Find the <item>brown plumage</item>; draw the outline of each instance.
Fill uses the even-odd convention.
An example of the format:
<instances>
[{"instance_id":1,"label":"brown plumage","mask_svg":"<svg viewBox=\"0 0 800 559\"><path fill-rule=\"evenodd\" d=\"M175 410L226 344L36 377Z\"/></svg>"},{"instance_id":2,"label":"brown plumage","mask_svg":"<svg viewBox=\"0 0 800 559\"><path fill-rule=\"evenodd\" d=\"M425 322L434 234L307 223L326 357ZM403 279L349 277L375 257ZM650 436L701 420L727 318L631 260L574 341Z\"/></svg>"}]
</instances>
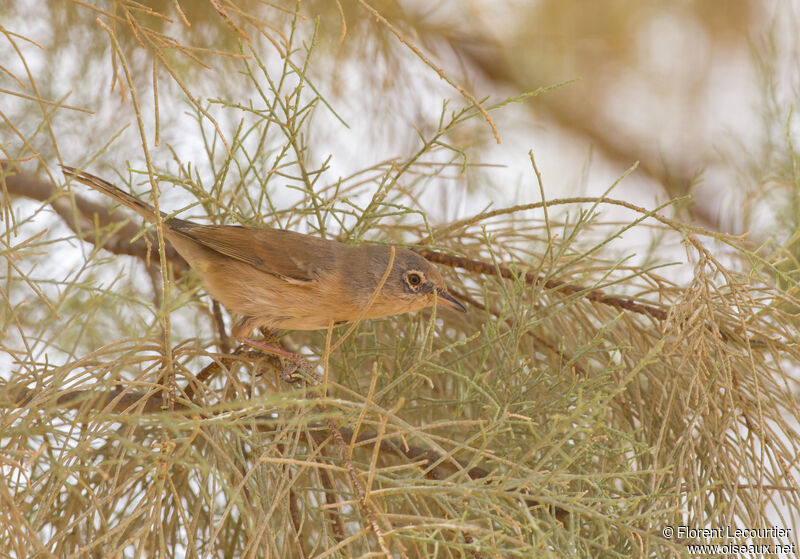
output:
<instances>
[{"instance_id":1,"label":"brown plumage","mask_svg":"<svg viewBox=\"0 0 800 559\"><path fill-rule=\"evenodd\" d=\"M207 290L212 297L242 317L233 328L233 335L239 339L245 338L255 328L310 330L327 328L331 321L338 325L355 321L362 313L378 287L391 259L391 247L375 245L350 246L339 242L279 229L220 225L203 225L176 218L169 218L162 212L165 238L201 277ZM410 312L431 306L436 295L440 304L464 311L464 307L448 293L443 279L434 266L422 257L408 249L396 247L393 265L384 285L363 318L377 318ZM155 208L102 179L71 167L63 166L64 174L105 194L133 210L150 222L155 222Z\"/></svg>"}]
</instances>

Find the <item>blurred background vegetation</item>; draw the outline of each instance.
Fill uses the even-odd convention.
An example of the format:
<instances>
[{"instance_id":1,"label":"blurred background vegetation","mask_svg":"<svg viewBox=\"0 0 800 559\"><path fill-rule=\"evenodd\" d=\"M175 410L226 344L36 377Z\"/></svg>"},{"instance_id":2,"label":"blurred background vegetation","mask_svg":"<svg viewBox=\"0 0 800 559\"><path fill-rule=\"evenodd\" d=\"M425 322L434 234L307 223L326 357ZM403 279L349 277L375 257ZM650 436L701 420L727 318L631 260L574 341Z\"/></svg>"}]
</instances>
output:
<instances>
[{"instance_id":1,"label":"blurred background vegetation","mask_svg":"<svg viewBox=\"0 0 800 559\"><path fill-rule=\"evenodd\" d=\"M663 535L664 527L783 526L798 534L798 236L797 98L800 14L792 3L755 1L646 3L629 0L454 1L439 3L351 0L284 2L0 2L0 124L3 262L0 276L0 550L9 557L686 557L689 541ZM211 301L178 256L159 249L161 236L103 198L63 179L58 164L85 168L185 219L282 227L352 242L395 243L426 250L471 312L465 316L433 310L322 332L288 332L281 343L309 357L321 378L290 386L277 378L274 359L236 348L228 335L231 317Z\"/></svg>"}]
</instances>

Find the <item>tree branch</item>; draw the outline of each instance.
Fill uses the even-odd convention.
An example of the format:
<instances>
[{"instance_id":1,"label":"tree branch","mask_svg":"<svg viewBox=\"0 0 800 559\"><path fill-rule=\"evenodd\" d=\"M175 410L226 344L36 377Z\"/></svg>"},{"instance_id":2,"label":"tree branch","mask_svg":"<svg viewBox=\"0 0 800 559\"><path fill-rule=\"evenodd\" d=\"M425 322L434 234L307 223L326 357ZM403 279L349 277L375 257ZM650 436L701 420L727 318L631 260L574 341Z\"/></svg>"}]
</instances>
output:
<instances>
[{"instance_id":1,"label":"tree branch","mask_svg":"<svg viewBox=\"0 0 800 559\"><path fill-rule=\"evenodd\" d=\"M150 257L158 255L158 244L154 235L148 232L131 242L141 231L141 227L120 214L114 214L107 207L89 200L72 192L71 199L51 182L40 178L35 173L19 171L14 163L7 161L0 161L0 176L5 184L5 190L11 196L21 196L49 204L70 228L83 240L92 241L112 253L133 256L138 258L152 266L157 266L159 259ZM166 245L166 258L177 274L188 270L188 265L171 245ZM99 229L117 227L111 235L100 235Z\"/></svg>"}]
</instances>

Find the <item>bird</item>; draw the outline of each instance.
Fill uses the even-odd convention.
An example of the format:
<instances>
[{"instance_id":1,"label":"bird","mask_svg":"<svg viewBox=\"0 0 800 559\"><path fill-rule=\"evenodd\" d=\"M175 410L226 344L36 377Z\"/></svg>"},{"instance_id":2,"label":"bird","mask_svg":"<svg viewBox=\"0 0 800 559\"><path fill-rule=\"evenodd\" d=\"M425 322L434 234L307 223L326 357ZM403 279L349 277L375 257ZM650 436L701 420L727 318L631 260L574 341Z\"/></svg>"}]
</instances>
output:
<instances>
[{"instance_id":1,"label":"bird","mask_svg":"<svg viewBox=\"0 0 800 559\"><path fill-rule=\"evenodd\" d=\"M435 266L420 255L407 248L372 244L350 245L337 241L277 228L233 225L204 225L161 213L164 237L197 273L209 295L239 317L231 329L232 336L240 341L253 341L248 338L254 329L279 330L318 330L348 324L363 319L374 319L417 311L437 304L466 313L465 307L449 293L444 280ZM101 192L134 211L150 223L157 223L156 211L154 207L95 175L69 166L62 166L64 175Z\"/></svg>"}]
</instances>

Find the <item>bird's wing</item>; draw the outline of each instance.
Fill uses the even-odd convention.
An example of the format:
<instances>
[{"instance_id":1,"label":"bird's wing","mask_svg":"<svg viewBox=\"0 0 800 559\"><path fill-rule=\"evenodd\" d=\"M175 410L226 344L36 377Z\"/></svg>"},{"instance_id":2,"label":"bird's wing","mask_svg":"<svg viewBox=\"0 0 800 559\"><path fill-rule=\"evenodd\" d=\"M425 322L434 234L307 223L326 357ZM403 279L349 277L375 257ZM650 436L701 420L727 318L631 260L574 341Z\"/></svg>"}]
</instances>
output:
<instances>
[{"instance_id":1,"label":"bird's wing","mask_svg":"<svg viewBox=\"0 0 800 559\"><path fill-rule=\"evenodd\" d=\"M280 229L233 226L216 226L200 225L176 219L169 222L170 229L195 241L206 247L226 256L246 263L263 272L294 282L305 283L318 281L319 276L318 270L325 269L326 262L333 260L333 255L339 243Z\"/></svg>"}]
</instances>

